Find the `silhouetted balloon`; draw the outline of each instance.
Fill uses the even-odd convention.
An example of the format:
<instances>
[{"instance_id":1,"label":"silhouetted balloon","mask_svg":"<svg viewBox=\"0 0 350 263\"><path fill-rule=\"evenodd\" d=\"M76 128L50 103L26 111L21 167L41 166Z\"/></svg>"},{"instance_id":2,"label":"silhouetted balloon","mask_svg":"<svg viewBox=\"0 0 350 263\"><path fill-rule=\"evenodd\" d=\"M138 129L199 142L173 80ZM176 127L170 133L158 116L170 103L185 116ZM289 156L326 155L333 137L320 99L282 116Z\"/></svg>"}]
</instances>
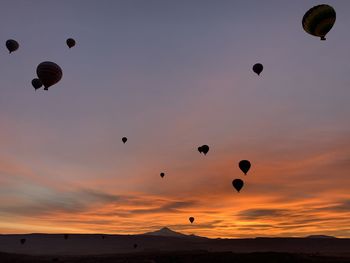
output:
<instances>
[{"instance_id":1,"label":"silhouetted balloon","mask_svg":"<svg viewBox=\"0 0 350 263\"><path fill-rule=\"evenodd\" d=\"M232 182L233 187L238 191L236 192L240 192L240 191L244 185L244 184L243 180L239 179L234 179Z\"/></svg>"},{"instance_id":2,"label":"silhouetted balloon","mask_svg":"<svg viewBox=\"0 0 350 263\"><path fill-rule=\"evenodd\" d=\"M15 51L19 48L19 45L17 41L12 39L10 39L6 41L6 46L9 51L9 53L11 53Z\"/></svg>"},{"instance_id":3,"label":"silhouetted balloon","mask_svg":"<svg viewBox=\"0 0 350 263\"><path fill-rule=\"evenodd\" d=\"M67 46L70 48L74 47L76 43L74 39L70 38L69 37L66 41Z\"/></svg>"},{"instance_id":4,"label":"silhouetted balloon","mask_svg":"<svg viewBox=\"0 0 350 263\"><path fill-rule=\"evenodd\" d=\"M194 217L189 217L189 222L190 220L191 224L194 222Z\"/></svg>"},{"instance_id":5,"label":"silhouetted balloon","mask_svg":"<svg viewBox=\"0 0 350 263\"><path fill-rule=\"evenodd\" d=\"M55 84L61 80L62 76L62 70L56 63L47 61L40 63L37 67L37 73L38 77L44 86L45 88L43 89L47 90L51 86Z\"/></svg>"},{"instance_id":6,"label":"silhouetted balloon","mask_svg":"<svg viewBox=\"0 0 350 263\"><path fill-rule=\"evenodd\" d=\"M66 239L66 241L69 237L69 235L68 234L64 234L64 239Z\"/></svg>"},{"instance_id":7,"label":"silhouetted balloon","mask_svg":"<svg viewBox=\"0 0 350 263\"><path fill-rule=\"evenodd\" d=\"M255 65L254 63L253 70L257 75L261 75L260 74L263 70L263 65L260 63L256 63Z\"/></svg>"},{"instance_id":8,"label":"silhouetted balloon","mask_svg":"<svg viewBox=\"0 0 350 263\"><path fill-rule=\"evenodd\" d=\"M247 160L241 160L239 163L239 167L245 175L246 175L249 170L251 166L251 163Z\"/></svg>"},{"instance_id":9,"label":"silhouetted balloon","mask_svg":"<svg viewBox=\"0 0 350 263\"><path fill-rule=\"evenodd\" d=\"M26 241L26 239L20 239L20 243L23 245Z\"/></svg>"},{"instance_id":10,"label":"silhouetted balloon","mask_svg":"<svg viewBox=\"0 0 350 263\"><path fill-rule=\"evenodd\" d=\"M136 244L135 244L132 246L136 249L138 245Z\"/></svg>"},{"instance_id":11,"label":"silhouetted balloon","mask_svg":"<svg viewBox=\"0 0 350 263\"><path fill-rule=\"evenodd\" d=\"M125 137L123 137L122 140L123 143L125 144L127 140L127 138Z\"/></svg>"},{"instance_id":12,"label":"silhouetted balloon","mask_svg":"<svg viewBox=\"0 0 350 263\"><path fill-rule=\"evenodd\" d=\"M166 175L162 172L161 171L160 175L162 178Z\"/></svg>"},{"instance_id":13,"label":"silhouetted balloon","mask_svg":"<svg viewBox=\"0 0 350 263\"><path fill-rule=\"evenodd\" d=\"M200 153L204 153L205 156L207 154L209 150L209 146L207 145L203 145L199 147L198 146L198 150Z\"/></svg>"},{"instance_id":14,"label":"silhouetted balloon","mask_svg":"<svg viewBox=\"0 0 350 263\"><path fill-rule=\"evenodd\" d=\"M318 5L313 7L304 14L302 21L302 25L304 30L308 33L314 36L318 37L322 40L326 40L325 36L332 28L336 20L336 14L335 10L331 6L324 4Z\"/></svg>"},{"instance_id":15,"label":"silhouetted balloon","mask_svg":"<svg viewBox=\"0 0 350 263\"><path fill-rule=\"evenodd\" d=\"M36 90L42 87L42 83L41 82L38 78L34 78L31 83L32 83L32 85L35 89Z\"/></svg>"}]
</instances>

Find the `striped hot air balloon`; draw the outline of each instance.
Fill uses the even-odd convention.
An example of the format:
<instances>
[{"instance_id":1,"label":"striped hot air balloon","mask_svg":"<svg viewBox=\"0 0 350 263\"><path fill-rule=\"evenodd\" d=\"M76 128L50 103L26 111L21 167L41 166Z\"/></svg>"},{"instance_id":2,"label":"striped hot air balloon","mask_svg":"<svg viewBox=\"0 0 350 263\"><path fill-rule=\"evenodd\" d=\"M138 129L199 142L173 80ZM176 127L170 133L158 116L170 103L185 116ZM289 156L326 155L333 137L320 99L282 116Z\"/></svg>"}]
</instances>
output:
<instances>
[{"instance_id":1,"label":"striped hot air balloon","mask_svg":"<svg viewBox=\"0 0 350 263\"><path fill-rule=\"evenodd\" d=\"M37 75L40 80L44 86L45 88L43 89L47 90L51 86L55 84L61 80L62 76L62 69L55 63L48 61L40 63L37 67Z\"/></svg>"},{"instance_id":2,"label":"striped hot air balloon","mask_svg":"<svg viewBox=\"0 0 350 263\"><path fill-rule=\"evenodd\" d=\"M325 41L326 37L325 39L326 34L330 31L334 24L336 19L336 14L335 10L331 6L324 4L320 5L315 6L306 12L302 20L302 25L304 30L308 33L314 36L322 38L320 39Z\"/></svg>"}]
</instances>

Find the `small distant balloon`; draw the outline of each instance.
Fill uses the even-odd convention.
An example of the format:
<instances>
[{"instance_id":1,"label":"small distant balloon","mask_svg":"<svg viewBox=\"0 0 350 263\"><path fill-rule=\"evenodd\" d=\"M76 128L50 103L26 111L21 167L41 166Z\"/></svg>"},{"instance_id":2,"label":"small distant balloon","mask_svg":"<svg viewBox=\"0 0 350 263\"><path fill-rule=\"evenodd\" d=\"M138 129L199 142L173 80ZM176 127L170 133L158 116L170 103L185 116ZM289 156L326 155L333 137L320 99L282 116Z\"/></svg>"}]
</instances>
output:
<instances>
[{"instance_id":1,"label":"small distant balloon","mask_svg":"<svg viewBox=\"0 0 350 263\"><path fill-rule=\"evenodd\" d=\"M64 234L64 238L66 241L69 237L69 235L68 234Z\"/></svg>"},{"instance_id":2,"label":"small distant balloon","mask_svg":"<svg viewBox=\"0 0 350 263\"><path fill-rule=\"evenodd\" d=\"M128 139L125 137L124 138L123 136L122 141L124 144L126 143Z\"/></svg>"},{"instance_id":3,"label":"small distant balloon","mask_svg":"<svg viewBox=\"0 0 350 263\"><path fill-rule=\"evenodd\" d=\"M260 63L256 63L255 65L254 63L253 70L257 75L261 75L260 74L263 70L263 65Z\"/></svg>"},{"instance_id":4,"label":"small distant balloon","mask_svg":"<svg viewBox=\"0 0 350 263\"><path fill-rule=\"evenodd\" d=\"M162 172L161 171L160 175L162 178L166 175Z\"/></svg>"},{"instance_id":5,"label":"small distant balloon","mask_svg":"<svg viewBox=\"0 0 350 263\"><path fill-rule=\"evenodd\" d=\"M51 86L55 84L61 80L62 76L62 69L56 63L48 61L40 63L37 67L37 75L40 80L44 86L45 88L43 89L47 90Z\"/></svg>"},{"instance_id":6,"label":"small distant balloon","mask_svg":"<svg viewBox=\"0 0 350 263\"><path fill-rule=\"evenodd\" d=\"M19 48L19 45L17 41L12 39L10 39L6 41L6 46L9 51L9 53L11 53L15 51Z\"/></svg>"},{"instance_id":7,"label":"small distant balloon","mask_svg":"<svg viewBox=\"0 0 350 263\"><path fill-rule=\"evenodd\" d=\"M41 82L38 78L34 78L31 83L32 83L32 85L35 89L36 90L42 87L42 83Z\"/></svg>"},{"instance_id":8,"label":"small distant balloon","mask_svg":"<svg viewBox=\"0 0 350 263\"><path fill-rule=\"evenodd\" d=\"M239 163L239 167L244 174L246 175L248 172L251 166L251 163L247 160L241 160Z\"/></svg>"},{"instance_id":9,"label":"small distant balloon","mask_svg":"<svg viewBox=\"0 0 350 263\"><path fill-rule=\"evenodd\" d=\"M244 184L243 180L239 179L234 179L232 182L233 187L238 191L236 192L241 192L239 191L243 188Z\"/></svg>"},{"instance_id":10,"label":"small distant balloon","mask_svg":"<svg viewBox=\"0 0 350 263\"><path fill-rule=\"evenodd\" d=\"M189 217L189 220L191 224L193 223L195 219L193 218L195 217Z\"/></svg>"},{"instance_id":11,"label":"small distant balloon","mask_svg":"<svg viewBox=\"0 0 350 263\"><path fill-rule=\"evenodd\" d=\"M20 239L20 243L23 245L26 241L26 239Z\"/></svg>"},{"instance_id":12,"label":"small distant balloon","mask_svg":"<svg viewBox=\"0 0 350 263\"><path fill-rule=\"evenodd\" d=\"M67 46L70 48L74 47L76 43L74 39L72 38L68 38L66 41Z\"/></svg>"},{"instance_id":13,"label":"small distant balloon","mask_svg":"<svg viewBox=\"0 0 350 263\"><path fill-rule=\"evenodd\" d=\"M321 4L313 7L307 11L303 17L302 21L302 25L304 30L311 35L318 37L322 40L326 40L325 36L332 28L336 20L336 13L334 9L330 6L325 4Z\"/></svg>"},{"instance_id":14,"label":"small distant balloon","mask_svg":"<svg viewBox=\"0 0 350 263\"><path fill-rule=\"evenodd\" d=\"M198 148L199 153L204 153L205 156L207 154L209 150L209 146L207 145L203 145L199 147Z\"/></svg>"}]
</instances>

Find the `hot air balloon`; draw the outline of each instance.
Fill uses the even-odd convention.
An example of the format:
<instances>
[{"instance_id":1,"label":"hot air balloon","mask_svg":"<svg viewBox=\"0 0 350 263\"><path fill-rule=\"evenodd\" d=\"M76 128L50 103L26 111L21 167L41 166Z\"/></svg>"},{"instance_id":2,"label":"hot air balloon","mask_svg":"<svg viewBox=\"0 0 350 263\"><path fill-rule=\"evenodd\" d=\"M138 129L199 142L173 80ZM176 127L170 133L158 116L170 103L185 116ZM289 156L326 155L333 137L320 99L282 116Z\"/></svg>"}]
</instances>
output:
<instances>
[{"instance_id":1,"label":"hot air balloon","mask_svg":"<svg viewBox=\"0 0 350 263\"><path fill-rule=\"evenodd\" d=\"M69 235L68 234L64 234L64 238L66 241L69 237Z\"/></svg>"},{"instance_id":2,"label":"hot air balloon","mask_svg":"<svg viewBox=\"0 0 350 263\"><path fill-rule=\"evenodd\" d=\"M160 175L162 178L166 175L162 172L161 171Z\"/></svg>"},{"instance_id":3,"label":"hot air balloon","mask_svg":"<svg viewBox=\"0 0 350 263\"><path fill-rule=\"evenodd\" d=\"M19 48L19 45L17 41L12 39L10 39L6 41L6 46L9 51L9 53L11 53L15 51Z\"/></svg>"},{"instance_id":4,"label":"hot air balloon","mask_svg":"<svg viewBox=\"0 0 350 263\"><path fill-rule=\"evenodd\" d=\"M258 75L260 75L260 74L263 70L263 65L261 63L257 63L255 64L254 64L253 68L252 68L254 72Z\"/></svg>"},{"instance_id":5,"label":"hot air balloon","mask_svg":"<svg viewBox=\"0 0 350 263\"><path fill-rule=\"evenodd\" d=\"M313 7L304 14L302 21L302 25L304 30L308 33L314 36L318 37L322 40L326 40L325 36L332 28L336 20L336 14L335 10L331 6L324 4L318 5Z\"/></svg>"},{"instance_id":6,"label":"hot air balloon","mask_svg":"<svg viewBox=\"0 0 350 263\"><path fill-rule=\"evenodd\" d=\"M240 191L244 185L244 184L243 180L239 179L234 179L232 182L233 187L238 191L236 192L240 192Z\"/></svg>"},{"instance_id":7,"label":"hot air balloon","mask_svg":"<svg viewBox=\"0 0 350 263\"><path fill-rule=\"evenodd\" d=\"M244 174L246 175L249 170L251 166L251 163L247 160L241 160L239 163L239 167Z\"/></svg>"},{"instance_id":8,"label":"hot air balloon","mask_svg":"<svg viewBox=\"0 0 350 263\"><path fill-rule=\"evenodd\" d=\"M199 147L198 146L198 150L200 153L204 153L205 156L207 154L209 150L209 146L207 145L203 145Z\"/></svg>"},{"instance_id":9,"label":"hot air balloon","mask_svg":"<svg viewBox=\"0 0 350 263\"><path fill-rule=\"evenodd\" d=\"M24 239L20 239L20 243L23 245L26 241L26 239L22 238Z\"/></svg>"},{"instance_id":10,"label":"hot air balloon","mask_svg":"<svg viewBox=\"0 0 350 263\"><path fill-rule=\"evenodd\" d=\"M44 86L44 90L48 90L49 87L55 84L61 80L62 76L62 70L56 63L47 61L40 63L37 67L37 75L40 80Z\"/></svg>"},{"instance_id":11,"label":"hot air balloon","mask_svg":"<svg viewBox=\"0 0 350 263\"><path fill-rule=\"evenodd\" d=\"M125 144L127 140L127 138L125 137L123 137L122 140L123 143Z\"/></svg>"},{"instance_id":12,"label":"hot air balloon","mask_svg":"<svg viewBox=\"0 0 350 263\"><path fill-rule=\"evenodd\" d=\"M134 249L136 249L138 245L136 244L133 245Z\"/></svg>"},{"instance_id":13,"label":"hot air balloon","mask_svg":"<svg viewBox=\"0 0 350 263\"><path fill-rule=\"evenodd\" d=\"M191 224L194 222L194 217L189 217L189 220Z\"/></svg>"},{"instance_id":14,"label":"hot air balloon","mask_svg":"<svg viewBox=\"0 0 350 263\"><path fill-rule=\"evenodd\" d=\"M66 41L67 46L70 48L74 47L76 43L74 39L72 38L68 38Z\"/></svg>"},{"instance_id":15,"label":"hot air balloon","mask_svg":"<svg viewBox=\"0 0 350 263\"><path fill-rule=\"evenodd\" d=\"M31 83L32 83L32 85L35 89L36 90L42 87L42 83L41 82L38 78L34 78Z\"/></svg>"}]
</instances>

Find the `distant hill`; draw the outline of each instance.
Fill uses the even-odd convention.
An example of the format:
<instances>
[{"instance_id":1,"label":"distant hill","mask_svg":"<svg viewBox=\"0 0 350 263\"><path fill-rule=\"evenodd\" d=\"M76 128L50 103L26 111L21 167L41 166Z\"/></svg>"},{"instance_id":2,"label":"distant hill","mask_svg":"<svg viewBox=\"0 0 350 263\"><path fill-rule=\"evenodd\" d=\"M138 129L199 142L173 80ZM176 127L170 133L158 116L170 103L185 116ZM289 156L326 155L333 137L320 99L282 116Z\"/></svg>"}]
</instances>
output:
<instances>
[{"instance_id":1,"label":"distant hill","mask_svg":"<svg viewBox=\"0 0 350 263\"><path fill-rule=\"evenodd\" d=\"M143 234L146 235L158 236L171 237L189 237L188 235L184 234L183 234L179 232L174 231L169 228L165 227L164 227L159 230L152 232L148 232Z\"/></svg>"},{"instance_id":2,"label":"distant hill","mask_svg":"<svg viewBox=\"0 0 350 263\"><path fill-rule=\"evenodd\" d=\"M316 238L327 239L335 239L337 238L333 236L323 235L311 235L306 237L307 238L315 238L318 239Z\"/></svg>"},{"instance_id":3,"label":"distant hill","mask_svg":"<svg viewBox=\"0 0 350 263\"><path fill-rule=\"evenodd\" d=\"M167 227L164 227L160 229L152 232L148 232L143 234L144 235L150 236L167 237L187 238L194 238L199 239L199 238L203 239L207 239L209 238L199 236L192 234L188 235L178 232L174 231Z\"/></svg>"}]
</instances>

